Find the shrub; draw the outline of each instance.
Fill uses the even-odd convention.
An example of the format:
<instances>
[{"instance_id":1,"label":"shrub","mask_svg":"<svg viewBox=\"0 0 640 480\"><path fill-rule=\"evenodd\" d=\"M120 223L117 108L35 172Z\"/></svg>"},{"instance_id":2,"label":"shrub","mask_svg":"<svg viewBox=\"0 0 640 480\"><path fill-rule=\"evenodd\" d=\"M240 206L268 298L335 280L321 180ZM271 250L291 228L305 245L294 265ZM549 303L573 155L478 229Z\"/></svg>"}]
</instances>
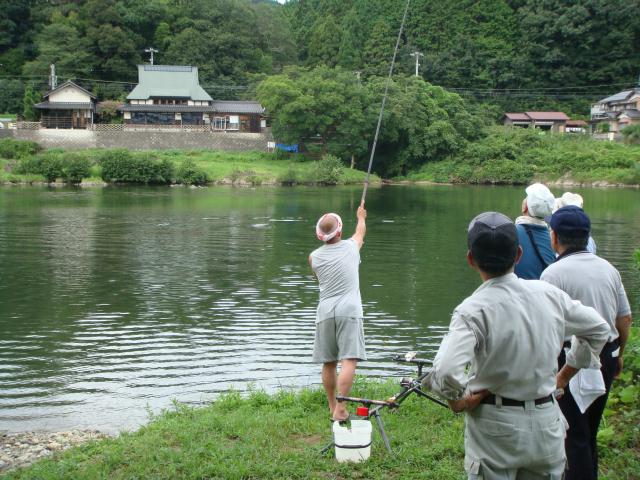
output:
<instances>
[{"instance_id":1,"label":"shrub","mask_svg":"<svg viewBox=\"0 0 640 480\"><path fill-rule=\"evenodd\" d=\"M19 159L34 155L42 150L40 146L36 143L31 141L17 140L10 138L7 138L0 140L0 157L8 159Z\"/></svg>"},{"instance_id":2,"label":"shrub","mask_svg":"<svg viewBox=\"0 0 640 480\"><path fill-rule=\"evenodd\" d=\"M85 178L89 177L92 173L90 171L92 164L91 160L87 157L85 153L73 152L75 153L69 153L64 156L62 160L62 175L61 175L65 182L76 184L81 182Z\"/></svg>"},{"instance_id":3,"label":"shrub","mask_svg":"<svg viewBox=\"0 0 640 480\"><path fill-rule=\"evenodd\" d=\"M630 145L635 144L640 144L640 124L632 125L628 126L621 130L622 135L625 143Z\"/></svg>"},{"instance_id":4,"label":"shrub","mask_svg":"<svg viewBox=\"0 0 640 480\"><path fill-rule=\"evenodd\" d=\"M181 163L178 168L176 176L176 182L181 184L190 185L203 185L208 182L208 178L206 172L198 167L192 159L186 158Z\"/></svg>"},{"instance_id":5,"label":"shrub","mask_svg":"<svg viewBox=\"0 0 640 480\"><path fill-rule=\"evenodd\" d=\"M157 183L170 183L173 176L173 164L168 160L158 161L154 155L149 153L137 153L133 154L127 150L123 150L117 149L104 151L99 155L98 162L102 168L101 176L104 181L114 183L140 183L144 184Z\"/></svg>"},{"instance_id":6,"label":"shrub","mask_svg":"<svg viewBox=\"0 0 640 480\"><path fill-rule=\"evenodd\" d=\"M328 185L335 185L339 182L343 174L344 167L340 159L333 155L327 154L316 164L316 179L318 183Z\"/></svg>"},{"instance_id":7,"label":"shrub","mask_svg":"<svg viewBox=\"0 0 640 480\"><path fill-rule=\"evenodd\" d=\"M285 173L281 174L278 178L278 182L286 186L292 186L298 183L298 179L299 175L297 171L293 168L289 168Z\"/></svg>"},{"instance_id":8,"label":"shrub","mask_svg":"<svg viewBox=\"0 0 640 480\"><path fill-rule=\"evenodd\" d=\"M56 179L63 176L63 160L60 152L54 151L46 151L35 156L23 158L16 169L17 173L26 174L35 174L44 176L46 181L50 183L55 182Z\"/></svg>"}]
</instances>

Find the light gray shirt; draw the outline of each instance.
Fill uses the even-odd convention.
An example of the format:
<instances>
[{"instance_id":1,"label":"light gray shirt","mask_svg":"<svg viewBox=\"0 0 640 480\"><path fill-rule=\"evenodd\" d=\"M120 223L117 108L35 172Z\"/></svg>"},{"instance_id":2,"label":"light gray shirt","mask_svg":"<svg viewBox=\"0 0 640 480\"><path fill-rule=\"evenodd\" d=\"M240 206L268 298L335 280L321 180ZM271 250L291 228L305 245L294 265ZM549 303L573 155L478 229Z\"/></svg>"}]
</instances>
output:
<instances>
[{"instance_id":1,"label":"light gray shirt","mask_svg":"<svg viewBox=\"0 0 640 480\"><path fill-rule=\"evenodd\" d=\"M585 305L593 307L608 322L610 329L608 341L612 341L620 337L615 323L618 317L631 314L631 308L618 270L607 261L589 252L576 252L561 258L545 269L541 276L541 280L548 282L564 291L572 298L580 301Z\"/></svg>"},{"instance_id":2,"label":"light gray shirt","mask_svg":"<svg viewBox=\"0 0 640 480\"><path fill-rule=\"evenodd\" d=\"M359 247L353 239L348 239L332 244L325 244L311 253L311 266L319 282L320 295L316 315L316 322L335 317L363 317L363 311L359 286L359 268L360 260Z\"/></svg>"},{"instance_id":3,"label":"light gray shirt","mask_svg":"<svg viewBox=\"0 0 640 480\"><path fill-rule=\"evenodd\" d=\"M448 333L445 337L434 360L433 371L427 381L428 386L448 399L459 399L466 391L475 392L486 389L494 394L517 400L532 400L550 395L556 388L557 359L566 335L577 335L567 356L567 364L576 368L599 367L599 354L607 339L609 327L595 310L571 299L567 294L547 283L536 280L524 280L511 273L485 282L454 310Z\"/></svg>"}]
</instances>

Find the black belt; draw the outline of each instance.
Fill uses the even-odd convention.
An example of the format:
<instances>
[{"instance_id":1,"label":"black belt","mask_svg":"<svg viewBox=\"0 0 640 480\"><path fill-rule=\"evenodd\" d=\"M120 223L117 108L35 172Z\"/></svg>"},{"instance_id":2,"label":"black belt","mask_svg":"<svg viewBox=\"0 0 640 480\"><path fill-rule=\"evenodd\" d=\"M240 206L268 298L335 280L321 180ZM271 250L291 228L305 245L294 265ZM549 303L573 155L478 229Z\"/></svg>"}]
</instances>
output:
<instances>
[{"instance_id":1,"label":"black belt","mask_svg":"<svg viewBox=\"0 0 640 480\"><path fill-rule=\"evenodd\" d=\"M510 406L525 407L525 401L518 400L502 397L502 406ZM554 399L551 393L550 395L536 399L534 401L535 405L540 405L545 404L550 402ZM496 405L496 397L493 393L484 398L481 402L485 404Z\"/></svg>"}]
</instances>

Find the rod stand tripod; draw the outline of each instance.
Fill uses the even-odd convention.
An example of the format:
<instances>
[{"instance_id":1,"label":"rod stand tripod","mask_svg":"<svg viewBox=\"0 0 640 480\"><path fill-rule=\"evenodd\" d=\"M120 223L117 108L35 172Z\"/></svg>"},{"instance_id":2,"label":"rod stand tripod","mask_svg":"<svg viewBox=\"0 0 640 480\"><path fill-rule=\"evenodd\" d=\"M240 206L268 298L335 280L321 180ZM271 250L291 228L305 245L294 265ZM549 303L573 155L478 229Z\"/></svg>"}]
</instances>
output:
<instances>
[{"instance_id":1,"label":"rod stand tripod","mask_svg":"<svg viewBox=\"0 0 640 480\"><path fill-rule=\"evenodd\" d=\"M367 414L359 416L364 419L369 419L374 418L387 452L392 453L389 439L385 430L380 412L386 407L392 410L397 410L403 401L413 393L422 398L425 398L443 407L448 408L446 403L422 390L422 382L430 372L431 368L424 372L424 366L432 364L431 360L416 358L414 351L404 355L398 355L393 358L395 361L415 364L419 373L416 379L405 377L400 382L401 390L396 394L386 400L378 400L363 398L337 395L335 399L339 402L347 402L359 404L367 408ZM321 450L323 454L329 451L335 444L332 442Z\"/></svg>"}]
</instances>

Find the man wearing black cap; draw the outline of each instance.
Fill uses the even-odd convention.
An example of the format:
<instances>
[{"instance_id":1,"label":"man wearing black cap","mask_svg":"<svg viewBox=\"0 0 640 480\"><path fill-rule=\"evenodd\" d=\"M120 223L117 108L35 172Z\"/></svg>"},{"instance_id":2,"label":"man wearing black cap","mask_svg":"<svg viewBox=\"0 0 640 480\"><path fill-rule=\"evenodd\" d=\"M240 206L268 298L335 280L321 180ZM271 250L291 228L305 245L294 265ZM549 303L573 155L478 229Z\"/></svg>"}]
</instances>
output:
<instances>
[{"instance_id":1,"label":"man wearing black cap","mask_svg":"<svg viewBox=\"0 0 640 480\"><path fill-rule=\"evenodd\" d=\"M566 206L556 211L551 218L551 239L553 248L559 255L555 262L544 271L541 278L563 290L572 298L594 308L607 322L609 328L607 342L600 355L601 370L587 370L571 381L570 387L559 404L570 426L565 443L568 460L567 479L586 480L597 479L598 473L597 450L597 432L613 379L621 372L623 364L623 354L628 338L631 322L631 310L619 272L609 262L587 251L591 223L589 218L579 206ZM570 334L565 334L565 347L574 346ZM564 350L559 357L559 367L565 364Z\"/></svg>"},{"instance_id":2,"label":"man wearing black cap","mask_svg":"<svg viewBox=\"0 0 640 480\"><path fill-rule=\"evenodd\" d=\"M606 340L609 329L606 323L594 309L584 306L550 284L536 280L521 280L513 273L514 265L522 254L514 223L503 214L489 211L474 218L468 228L468 265L479 273L484 283L454 310L449 329L434 360L433 370L425 385L447 398L453 411L466 413L465 444L465 467L469 479L561 479L565 469L564 439L565 429L561 414L553 395L559 378L562 383L579 369L597 364L599 353ZM556 359L566 333L579 338L567 354L567 366L558 373Z\"/></svg>"}]
</instances>

